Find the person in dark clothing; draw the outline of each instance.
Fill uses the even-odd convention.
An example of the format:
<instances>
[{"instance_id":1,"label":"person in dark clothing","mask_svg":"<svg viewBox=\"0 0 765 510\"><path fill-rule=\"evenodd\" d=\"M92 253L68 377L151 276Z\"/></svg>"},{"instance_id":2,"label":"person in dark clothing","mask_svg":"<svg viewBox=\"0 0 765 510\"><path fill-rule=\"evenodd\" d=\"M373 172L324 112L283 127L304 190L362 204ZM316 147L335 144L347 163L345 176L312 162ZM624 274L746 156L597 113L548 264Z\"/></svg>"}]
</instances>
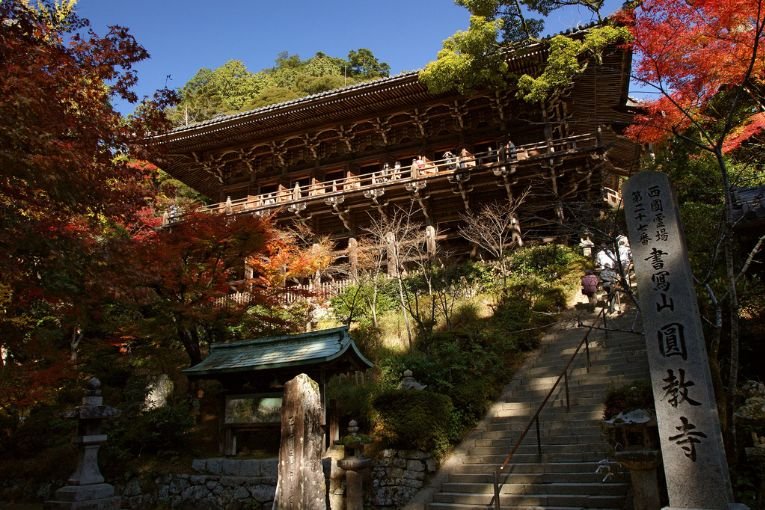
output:
<instances>
[{"instance_id":1,"label":"person in dark clothing","mask_svg":"<svg viewBox=\"0 0 765 510\"><path fill-rule=\"evenodd\" d=\"M597 275L595 275L593 271L587 270L581 281L582 290L582 294L588 297L590 311L594 310L596 299L596 294L599 281Z\"/></svg>"}]
</instances>

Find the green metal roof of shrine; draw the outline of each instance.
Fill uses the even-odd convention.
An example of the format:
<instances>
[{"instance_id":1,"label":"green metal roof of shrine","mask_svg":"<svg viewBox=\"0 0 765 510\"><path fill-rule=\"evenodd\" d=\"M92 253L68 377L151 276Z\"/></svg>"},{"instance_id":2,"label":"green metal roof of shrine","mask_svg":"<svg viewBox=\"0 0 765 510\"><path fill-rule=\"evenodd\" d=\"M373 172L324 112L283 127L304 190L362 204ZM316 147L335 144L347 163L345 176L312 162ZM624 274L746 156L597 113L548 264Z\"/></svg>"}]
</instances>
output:
<instances>
[{"instance_id":1,"label":"green metal roof of shrine","mask_svg":"<svg viewBox=\"0 0 765 510\"><path fill-rule=\"evenodd\" d=\"M234 373L282 369L303 366L313 366L332 364L336 361L344 361L360 368L368 368L374 366L359 350L349 335L347 326L299 334L278 336L230 343L212 344L209 355L200 363L182 371L190 377L213 376Z\"/></svg>"}]
</instances>

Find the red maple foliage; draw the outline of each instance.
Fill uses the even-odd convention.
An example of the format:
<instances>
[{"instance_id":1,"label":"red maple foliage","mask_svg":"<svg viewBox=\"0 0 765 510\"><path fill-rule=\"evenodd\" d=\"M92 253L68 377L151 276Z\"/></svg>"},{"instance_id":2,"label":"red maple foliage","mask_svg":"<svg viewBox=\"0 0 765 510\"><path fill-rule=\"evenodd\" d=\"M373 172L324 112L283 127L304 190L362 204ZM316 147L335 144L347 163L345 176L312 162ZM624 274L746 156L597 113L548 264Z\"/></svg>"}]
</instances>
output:
<instances>
[{"instance_id":1,"label":"red maple foliage","mask_svg":"<svg viewBox=\"0 0 765 510\"><path fill-rule=\"evenodd\" d=\"M726 138L722 147L722 151L726 154L734 152L747 142L758 136L765 131L765 112L761 112L750 116L739 126L730 133Z\"/></svg>"},{"instance_id":2,"label":"red maple foliage","mask_svg":"<svg viewBox=\"0 0 765 510\"><path fill-rule=\"evenodd\" d=\"M136 309L143 321L124 324L122 333L138 338L150 339L165 347L176 342L184 348L192 365L202 360L202 347L205 342L222 341L225 337L225 326L236 323L245 309L243 305L227 300L227 296L234 291L249 290L249 303L269 303L268 284L260 278L244 280L244 261L250 257L269 259L275 234L269 219L250 215L228 216L190 211L180 221L161 228L154 228L155 217L148 216L150 223L146 229L139 229L114 247L115 251L110 259L113 294L110 299L124 307Z\"/></svg>"},{"instance_id":3,"label":"red maple foliage","mask_svg":"<svg viewBox=\"0 0 765 510\"><path fill-rule=\"evenodd\" d=\"M96 298L104 280L99 276L104 263L103 248L112 231L136 222L146 201L146 170L130 167L122 155L128 151L143 155L142 137L167 127L158 111L172 99L171 94L160 95L129 120L124 119L111 107L111 98L137 99L131 89L137 79L132 66L149 56L124 27L111 27L104 37L89 31L87 22L72 15L64 20L44 14L53 4L45 2L31 6L17 0L0 1L0 213L0 296L3 303L0 320L0 407L33 402L51 396L69 374L70 340L74 331L98 319Z\"/></svg>"},{"instance_id":4,"label":"red maple foliage","mask_svg":"<svg viewBox=\"0 0 765 510\"><path fill-rule=\"evenodd\" d=\"M717 109L710 103L717 94L733 86L745 85L765 79L765 48L763 44L763 28L765 17L762 0L644 0L635 9L624 14L623 19L630 27L633 36L632 47L636 53L637 63L634 72L636 79L661 93L661 98L646 103L645 111L628 130L628 134L640 142L657 142L684 131L692 125L705 126L725 118L728 112Z\"/></svg>"}]
</instances>

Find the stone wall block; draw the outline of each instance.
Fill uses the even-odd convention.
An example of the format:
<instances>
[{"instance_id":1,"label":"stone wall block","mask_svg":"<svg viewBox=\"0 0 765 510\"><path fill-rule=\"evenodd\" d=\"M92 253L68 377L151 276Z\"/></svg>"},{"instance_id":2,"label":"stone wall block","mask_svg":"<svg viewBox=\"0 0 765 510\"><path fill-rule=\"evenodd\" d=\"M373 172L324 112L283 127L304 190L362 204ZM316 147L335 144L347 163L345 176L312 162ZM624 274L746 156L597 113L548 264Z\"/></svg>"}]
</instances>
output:
<instances>
[{"instance_id":1,"label":"stone wall block","mask_svg":"<svg viewBox=\"0 0 765 510\"><path fill-rule=\"evenodd\" d=\"M207 476L203 475L191 475L189 478L189 483L193 485L202 485L206 483L207 481Z\"/></svg>"},{"instance_id":2,"label":"stone wall block","mask_svg":"<svg viewBox=\"0 0 765 510\"><path fill-rule=\"evenodd\" d=\"M240 466L241 462L236 460L230 459L225 459L221 461L221 474L223 475L240 476Z\"/></svg>"},{"instance_id":3,"label":"stone wall block","mask_svg":"<svg viewBox=\"0 0 765 510\"><path fill-rule=\"evenodd\" d=\"M404 474L405 470L401 467L394 467L396 468L391 468L388 472L390 477L395 478L402 478Z\"/></svg>"},{"instance_id":4,"label":"stone wall block","mask_svg":"<svg viewBox=\"0 0 765 510\"><path fill-rule=\"evenodd\" d=\"M408 480L417 480L421 481L425 479L425 475L424 471L407 471L404 476L405 481Z\"/></svg>"},{"instance_id":5,"label":"stone wall block","mask_svg":"<svg viewBox=\"0 0 765 510\"><path fill-rule=\"evenodd\" d=\"M205 463L205 468L207 473L214 475L222 475L221 462L224 459L216 458L211 459L207 459Z\"/></svg>"},{"instance_id":6,"label":"stone wall block","mask_svg":"<svg viewBox=\"0 0 765 510\"><path fill-rule=\"evenodd\" d=\"M234 490L233 494L233 498L237 499L238 500L242 500L249 499L250 497L250 492L244 487L243 486L239 486Z\"/></svg>"},{"instance_id":7,"label":"stone wall block","mask_svg":"<svg viewBox=\"0 0 765 510\"><path fill-rule=\"evenodd\" d=\"M188 481L182 478L178 477L179 478L172 478L168 485L168 491L170 495L178 495L182 493L186 489L189 487Z\"/></svg>"},{"instance_id":8,"label":"stone wall block","mask_svg":"<svg viewBox=\"0 0 765 510\"><path fill-rule=\"evenodd\" d=\"M427 470L426 469L425 464L419 460L409 460L406 465L406 469L409 471L413 471L418 472Z\"/></svg>"},{"instance_id":9,"label":"stone wall block","mask_svg":"<svg viewBox=\"0 0 765 510\"><path fill-rule=\"evenodd\" d=\"M397 457L393 459L392 464L395 468L406 468L407 466L407 461L405 458Z\"/></svg>"},{"instance_id":10,"label":"stone wall block","mask_svg":"<svg viewBox=\"0 0 765 510\"><path fill-rule=\"evenodd\" d=\"M263 478L276 480L278 472L278 462L275 460L266 460L261 462L260 468L261 474Z\"/></svg>"},{"instance_id":11,"label":"stone wall block","mask_svg":"<svg viewBox=\"0 0 765 510\"><path fill-rule=\"evenodd\" d=\"M126 483L121 495L124 498L129 498L142 495L142 490L139 478L132 478Z\"/></svg>"},{"instance_id":12,"label":"stone wall block","mask_svg":"<svg viewBox=\"0 0 765 510\"><path fill-rule=\"evenodd\" d=\"M244 460L240 461L240 476L253 477L261 477L261 462L258 460L251 459L253 460Z\"/></svg>"},{"instance_id":13,"label":"stone wall block","mask_svg":"<svg viewBox=\"0 0 765 510\"><path fill-rule=\"evenodd\" d=\"M422 481L414 479L408 479L408 478L403 480L403 486L415 489L415 491L423 486L423 485Z\"/></svg>"},{"instance_id":14,"label":"stone wall block","mask_svg":"<svg viewBox=\"0 0 765 510\"><path fill-rule=\"evenodd\" d=\"M429 453L418 450L404 450L400 452L400 456L406 459L419 460L423 460L430 457Z\"/></svg>"},{"instance_id":15,"label":"stone wall block","mask_svg":"<svg viewBox=\"0 0 765 510\"><path fill-rule=\"evenodd\" d=\"M252 497L259 502L262 503L268 502L273 500L275 493L275 485L258 484L253 487L250 487L249 490Z\"/></svg>"}]
</instances>

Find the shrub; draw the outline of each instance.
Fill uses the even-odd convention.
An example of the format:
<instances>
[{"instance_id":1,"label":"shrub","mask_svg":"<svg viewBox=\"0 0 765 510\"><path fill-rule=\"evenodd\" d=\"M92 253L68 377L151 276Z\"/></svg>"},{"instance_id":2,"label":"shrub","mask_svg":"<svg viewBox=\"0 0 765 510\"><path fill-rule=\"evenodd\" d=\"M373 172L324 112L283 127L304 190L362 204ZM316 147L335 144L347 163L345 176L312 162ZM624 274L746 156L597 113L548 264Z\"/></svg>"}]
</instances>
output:
<instances>
[{"instance_id":1,"label":"shrub","mask_svg":"<svg viewBox=\"0 0 765 510\"><path fill-rule=\"evenodd\" d=\"M108 431L109 441L106 446L107 455L113 457L118 461L126 461L144 454L167 455L173 455L182 450L186 445L186 440L193 423L190 406L186 401L169 402L164 407L143 411L139 411L135 409L125 411L117 418L111 421Z\"/></svg>"},{"instance_id":2,"label":"shrub","mask_svg":"<svg viewBox=\"0 0 765 510\"><path fill-rule=\"evenodd\" d=\"M382 393L374 399L373 406L377 414L374 433L385 447L431 451L443 453L448 447L453 421L452 413L453 407L451 400L448 396L430 391L398 390L390 390Z\"/></svg>"},{"instance_id":3,"label":"shrub","mask_svg":"<svg viewBox=\"0 0 765 510\"><path fill-rule=\"evenodd\" d=\"M334 377L329 382L327 386L327 394L328 398L336 401L338 407L337 409L342 420L348 421L352 419L356 420L362 430L368 429L371 423L372 407L372 400L378 391L378 387L376 383L368 380L360 383L356 383L347 377Z\"/></svg>"},{"instance_id":4,"label":"shrub","mask_svg":"<svg viewBox=\"0 0 765 510\"><path fill-rule=\"evenodd\" d=\"M332 298L331 302L335 317L341 322L345 322L349 316L353 315L353 320L362 325L368 325L372 323L371 305L373 301L374 288L377 287L376 306L376 312L378 317L387 311L393 310L398 307L398 298L394 280L381 276L374 280L365 280L356 285L351 285L340 294Z\"/></svg>"}]
</instances>

